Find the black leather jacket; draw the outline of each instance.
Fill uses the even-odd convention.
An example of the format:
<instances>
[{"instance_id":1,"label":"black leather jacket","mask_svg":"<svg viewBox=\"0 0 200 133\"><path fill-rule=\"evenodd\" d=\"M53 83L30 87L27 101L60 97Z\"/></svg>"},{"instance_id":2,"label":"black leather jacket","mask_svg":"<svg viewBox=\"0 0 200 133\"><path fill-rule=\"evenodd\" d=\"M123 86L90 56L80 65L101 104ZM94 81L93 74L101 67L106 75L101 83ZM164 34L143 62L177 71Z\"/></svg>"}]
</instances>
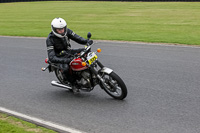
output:
<instances>
[{"instance_id":1,"label":"black leather jacket","mask_svg":"<svg viewBox=\"0 0 200 133\"><path fill-rule=\"evenodd\" d=\"M65 64L63 63L68 63L72 60L70 58L66 58L66 56L64 57L59 57L59 53L63 50L65 50L67 53L72 54L80 52L80 49L71 49L70 40L71 39L76 42L80 44L85 44L87 43L87 39L85 39L82 37L81 37L73 32L72 30L68 29L67 28L67 33L66 37L62 38L60 38L54 35L53 32L50 33L47 38L46 41L48 56L49 60L53 63L58 63Z\"/></svg>"}]
</instances>

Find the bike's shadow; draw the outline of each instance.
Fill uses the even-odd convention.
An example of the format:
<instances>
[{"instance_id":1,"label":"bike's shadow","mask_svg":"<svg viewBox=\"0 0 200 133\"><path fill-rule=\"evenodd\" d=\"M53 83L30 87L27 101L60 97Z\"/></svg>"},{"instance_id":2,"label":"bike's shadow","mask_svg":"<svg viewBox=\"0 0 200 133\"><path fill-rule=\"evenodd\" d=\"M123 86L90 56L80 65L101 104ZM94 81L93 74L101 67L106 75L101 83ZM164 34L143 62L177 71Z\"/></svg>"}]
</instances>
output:
<instances>
[{"instance_id":1,"label":"bike's shadow","mask_svg":"<svg viewBox=\"0 0 200 133\"><path fill-rule=\"evenodd\" d=\"M112 103L113 105L113 102L122 103L126 103L127 101L126 99L122 100L117 100L109 96L104 90L97 88L96 88L92 91L91 92L87 92L81 91L77 93L74 93L67 89L62 89L63 88L59 89L55 89L49 92L48 93L49 97L51 97L51 100L60 101L70 101L75 102L73 101L80 102L88 102L86 103L90 102L94 103L95 102L101 103L108 104Z\"/></svg>"}]
</instances>

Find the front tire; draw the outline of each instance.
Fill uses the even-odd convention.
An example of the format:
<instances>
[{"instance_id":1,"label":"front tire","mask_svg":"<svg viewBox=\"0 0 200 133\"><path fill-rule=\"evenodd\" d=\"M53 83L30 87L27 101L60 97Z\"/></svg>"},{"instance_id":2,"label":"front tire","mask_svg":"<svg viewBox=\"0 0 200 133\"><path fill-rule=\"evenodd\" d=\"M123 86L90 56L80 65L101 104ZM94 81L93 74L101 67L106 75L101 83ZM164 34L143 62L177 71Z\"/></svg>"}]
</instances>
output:
<instances>
[{"instance_id":1,"label":"front tire","mask_svg":"<svg viewBox=\"0 0 200 133\"><path fill-rule=\"evenodd\" d=\"M104 84L105 82L104 86L101 82L100 85L103 89L104 89L106 93L110 95L112 97L119 100L123 100L127 95L127 90L126 86L123 81L116 73L113 72L109 74L103 73L102 78L105 80Z\"/></svg>"}]
</instances>

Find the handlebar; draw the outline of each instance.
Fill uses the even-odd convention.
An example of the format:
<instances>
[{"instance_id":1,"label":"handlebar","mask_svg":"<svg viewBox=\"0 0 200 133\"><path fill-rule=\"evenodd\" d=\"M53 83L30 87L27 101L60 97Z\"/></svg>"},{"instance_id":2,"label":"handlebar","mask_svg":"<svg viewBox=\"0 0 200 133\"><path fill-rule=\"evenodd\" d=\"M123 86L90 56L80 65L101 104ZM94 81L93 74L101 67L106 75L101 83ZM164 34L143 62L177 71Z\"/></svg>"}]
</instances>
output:
<instances>
[{"instance_id":1,"label":"handlebar","mask_svg":"<svg viewBox=\"0 0 200 133\"><path fill-rule=\"evenodd\" d=\"M75 55L76 58L79 58L86 54L91 48L91 45L93 45L93 41L92 40L89 44L89 41L91 37L92 36L90 32L88 32L87 36L88 40L87 38L88 41L86 46L88 46L84 48L86 49L82 51L81 50L80 55L77 56ZM90 43L91 43L91 44L90 45Z\"/></svg>"},{"instance_id":2,"label":"handlebar","mask_svg":"<svg viewBox=\"0 0 200 133\"><path fill-rule=\"evenodd\" d=\"M94 44L88 44L88 42L86 46L88 46L84 48L86 49L82 51L81 50L80 55L76 56L76 58L79 58L86 54L91 48L91 46Z\"/></svg>"}]
</instances>

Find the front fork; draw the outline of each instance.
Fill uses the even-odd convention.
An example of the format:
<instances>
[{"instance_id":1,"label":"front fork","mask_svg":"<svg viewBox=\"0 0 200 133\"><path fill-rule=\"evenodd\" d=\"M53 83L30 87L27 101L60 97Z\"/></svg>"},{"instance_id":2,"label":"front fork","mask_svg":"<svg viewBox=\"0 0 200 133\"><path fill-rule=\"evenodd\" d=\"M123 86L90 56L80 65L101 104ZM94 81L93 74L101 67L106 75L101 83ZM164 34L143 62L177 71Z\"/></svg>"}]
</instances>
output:
<instances>
[{"instance_id":1,"label":"front fork","mask_svg":"<svg viewBox=\"0 0 200 133\"><path fill-rule=\"evenodd\" d=\"M105 82L105 81L101 76L100 74L99 76L98 70L97 72L94 68L94 64L92 65L91 65L90 69L92 72L92 74L93 72L100 81L105 88L107 88ZM113 70L104 66L102 63L97 60L96 62L99 66L101 68L100 72L101 72L105 73L110 74Z\"/></svg>"},{"instance_id":2,"label":"front fork","mask_svg":"<svg viewBox=\"0 0 200 133\"><path fill-rule=\"evenodd\" d=\"M102 63L97 60L98 61L96 61L98 65L102 68L104 67Z\"/></svg>"},{"instance_id":3,"label":"front fork","mask_svg":"<svg viewBox=\"0 0 200 133\"><path fill-rule=\"evenodd\" d=\"M90 70L91 70L93 74L95 74L96 77L102 82L104 82L103 78L99 75L98 71L95 70L95 63L90 66ZM103 68L104 67L102 63L97 60L96 62L99 66L102 70Z\"/></svg>"}]
</instances>

